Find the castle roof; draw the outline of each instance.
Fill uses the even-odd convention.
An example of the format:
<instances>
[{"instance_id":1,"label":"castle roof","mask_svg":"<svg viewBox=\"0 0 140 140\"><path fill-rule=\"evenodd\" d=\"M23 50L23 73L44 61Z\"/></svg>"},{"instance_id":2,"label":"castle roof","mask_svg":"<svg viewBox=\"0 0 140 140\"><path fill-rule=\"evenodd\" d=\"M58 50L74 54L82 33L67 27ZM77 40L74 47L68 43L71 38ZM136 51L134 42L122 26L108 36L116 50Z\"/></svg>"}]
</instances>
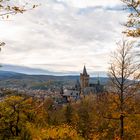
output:
<instances>
[{"instance_id":1,"label":"castle roof","mask_svg":"<svg viewBox=\"0 0 140 140\"><path fill-rule=\"evenodd\" d=\"M83 71L83 75L86 75L84 76L88 75L87 72L86 67L84 65Z\"/></svg>"}]
</instances>

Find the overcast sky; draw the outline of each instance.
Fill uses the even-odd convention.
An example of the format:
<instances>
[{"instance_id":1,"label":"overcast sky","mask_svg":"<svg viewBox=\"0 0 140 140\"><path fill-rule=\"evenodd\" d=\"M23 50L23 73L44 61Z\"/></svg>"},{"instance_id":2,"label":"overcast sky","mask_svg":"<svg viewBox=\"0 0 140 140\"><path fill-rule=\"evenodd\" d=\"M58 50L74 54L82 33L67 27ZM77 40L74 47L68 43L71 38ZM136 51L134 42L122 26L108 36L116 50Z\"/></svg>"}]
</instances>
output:
<instances>
[{"instance_id":1,"label":"overcast sky","mask_svg":"<svg viewBox=\"0 0 140 140\"><path fill-rule=\"evenodd\" d=\"M127 16L126 12L122 10L122 3L118 0L37 0L41 5L37 8L33 10L18 15L12 16L6 21L0 20L0 40L6 42L6 46L2 50L0 57L1 63L4 64L30 67L31 68L41 69L56 72L60 72L66 74L70 74L79 73L83 69L83 65L85 64L89 73L93 73L95 71L107 71L109 60L109 56L111 52L116 48L116 44L123 36L122 32L124 28L122 24L126 21Z\"/></svg>"}]
</instances>

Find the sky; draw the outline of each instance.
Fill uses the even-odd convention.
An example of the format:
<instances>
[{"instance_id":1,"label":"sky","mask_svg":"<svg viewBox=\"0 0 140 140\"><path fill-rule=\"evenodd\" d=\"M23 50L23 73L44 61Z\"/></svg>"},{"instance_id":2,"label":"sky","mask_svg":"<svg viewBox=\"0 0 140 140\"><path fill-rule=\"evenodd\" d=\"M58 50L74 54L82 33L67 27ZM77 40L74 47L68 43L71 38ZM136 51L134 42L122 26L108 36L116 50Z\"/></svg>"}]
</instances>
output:
<instances>
[{"instance_id":1,"label":"sky","mask_svg":"<svg viewBox=\"0 0 140 140\"><path fill-rule=\"evenodd\" d=\"M33 10L29 10L23 14L19 14L12 16L7 20L0 20L0 40L5 42L6 44L2 49L0 56L1 65L3 65L2 70L17 71L18 73L18 67L24 67L39 70L32 74L41 73L40 69L41 70L48 72L52 72L54 74L60 73L62 74L77 74L81 72L84 65L86 65L88 73L92 75L97 72L102 73L106 72L108 68L110 59L110 54L115 50L116 46L116 42L120 41L125 36L121 33L124 29L123 25L126 21L128 13L123 10L122 3L118 0L36 0L35 2L40 5ZM27 69L20 69L21 72L29 73ZM23 4L23 1L19 0L19 4ZM8 65L12 67L4 67Z\"/></svg>"}]
</instances>

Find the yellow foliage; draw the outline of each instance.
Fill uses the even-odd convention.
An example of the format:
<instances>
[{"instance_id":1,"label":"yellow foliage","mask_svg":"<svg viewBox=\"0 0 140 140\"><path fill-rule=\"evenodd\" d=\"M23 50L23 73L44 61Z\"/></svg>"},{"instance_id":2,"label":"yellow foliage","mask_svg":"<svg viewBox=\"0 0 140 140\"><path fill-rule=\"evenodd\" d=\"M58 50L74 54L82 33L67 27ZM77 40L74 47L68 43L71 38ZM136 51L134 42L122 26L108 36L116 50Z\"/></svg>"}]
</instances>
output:
<instances>
[{"instance_id":1,"label":"yellow foliage","mask_svg":"<svg viewBox=\"0 0 140 140\"><path fill-rule=\"evenodd\" d=\"M37 128L32 124L28 124L27 127L33 140L43 140L47 139L58 140L82 140L82 139L78 134L76 130L70 126L69 126L66 124L61 125L57 126L52 126L44 128Z\"/></svg>"}]
</instances>

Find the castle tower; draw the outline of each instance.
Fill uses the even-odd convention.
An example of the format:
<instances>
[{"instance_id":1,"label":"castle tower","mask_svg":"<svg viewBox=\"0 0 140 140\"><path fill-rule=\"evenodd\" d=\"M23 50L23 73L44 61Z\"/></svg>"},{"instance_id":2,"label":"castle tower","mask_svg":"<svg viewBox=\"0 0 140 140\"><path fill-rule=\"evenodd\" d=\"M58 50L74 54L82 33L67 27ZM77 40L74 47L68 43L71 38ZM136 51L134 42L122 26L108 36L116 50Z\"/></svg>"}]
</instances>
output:
<instances>
[{"instance_id":1,"label":"castle tower","mask_svg":"<svg viewBox=\"0 0 140 140\"><path fill-rule=\"evenodd\" d=\"M81 89L83 89L89 86L89 75L87 73L86 67L84 65L83 71L84 72L80 74L80 79Z\"/></svg>"}]
</instances>

